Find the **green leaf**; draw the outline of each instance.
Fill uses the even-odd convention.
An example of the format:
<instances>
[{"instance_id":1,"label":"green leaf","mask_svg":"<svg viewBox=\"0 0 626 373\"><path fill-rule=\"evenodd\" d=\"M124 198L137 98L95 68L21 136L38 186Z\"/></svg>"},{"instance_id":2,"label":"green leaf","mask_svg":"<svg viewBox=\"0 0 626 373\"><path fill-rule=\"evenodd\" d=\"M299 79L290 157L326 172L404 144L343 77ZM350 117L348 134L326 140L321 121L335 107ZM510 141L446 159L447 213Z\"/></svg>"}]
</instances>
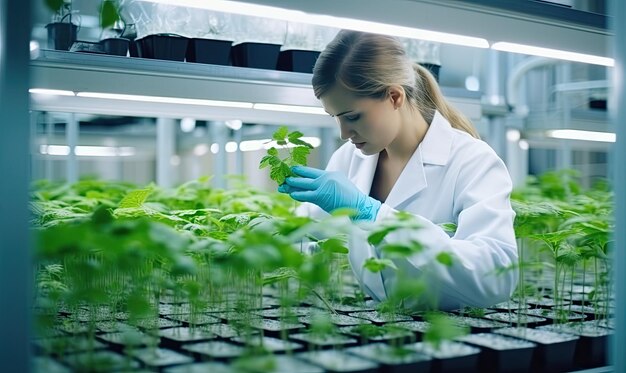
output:
<instances>
[{"instance_id":1,"label":"green leaf","mask_svg":"<svg viewBox=\"0 0 626 373\"><path fill-rule=\"evenodd\" d=\"M137 190L134 190L128 193L120 202L118 208L137 208L142 206L146 200L148 196L152 193L152 189L141 189Z\"/></svg>"},{"instance_id":2,"label":"green leaf","mask_svg":"<svg viewBox=\"0 0 626 373\"><path fill-rule=\"evenodd\" d=\"M289 141L293 143L293 140L296 140L302 137L303 135L303 133L299 131L294 131L290 133L289 133L287 137Z\"/></svg>"},{"instance_id":3,"label":"green leaf","mask_svg":"<svg viewBox=\"0 0 626 373\"><path fill-rule=\"evenodd\" d=\"M391 232L396 229L393 227L388 227L381 230L377 231L373 233L368 236L368 241L370 244L375 246L380 244L390 232Z\"/></svg>"},{"instance_id":4,"label":"green leaf","mask_svg":"<svg viewBox=\"0 0 626 373\"><path fill-rule=\"evenodd\" d=\"M268 149L267 154L271 156L276 156L277 158L278 154L278 150L274 147L270 147L272 148Z\"/></svg>"},{"instance_id":5,"label":"green leaf","mask_svg":"<svg viewBox=\"0 0 626 373\"><path fill-rule=\"evenodd\" d=\"M306 165L307 163L307 157L310 153L310 149L306 147L303 147L299 146L294 148L291 155L293 162L294 165Z\"/></svg>"},{"instance_id":6,"label":"green leaf","mask_svg":"<svg viewBox=\"0 0 626 373\"><path fill-rule=\"evenodd\" d=\"M64 4L64 0L44 0L45 5L52 11L55 12L59 12L61 8L62 8Z\"/></svg>"},{"instance_id":7,"label":"green leaf","mask_svg":"<svg viewBox=\"0 0 626 373\"><path fill-rule=\"evenodd\" d=\"M120 18L116 3L115 1L109 0L104 0L102 4L100 18L100 24L101 28L105 29L114 26L116 22L120 20Z\"/></svg>"},{"instance_id":8,"label":"green leaf","mask_svg":"<svg viewBox=\"0 0 626 373\"><path fill-rule=\"evenodd\" d=\"M391 268L397 270L397 266L389 259L372 258L368 258L364 263L363 267L368 270L375 273L379 272L387 268Z\"/></svg>"},{"instance_id":9,"label":"green leaf","mask_svg":"<svg viewBox=\"0 0 626 373\"><path fill-rule=\"evenodd\" d=\"M289 166L285 163L284 162L280 162L280 164L276 166L272 166L270 173L270 178L276 182L280 185L284 183L286 178L287 177L291 175L291 170Z\"/></svg>"},{"instance_id":10,"label":"green leaf","mask_svg":"<svg viewBox=\"0 0 626 373\"><path fill-rule=\"evenodd\" d=\"M323 251L331 253L347 254L349 251L345 244L342 240L335 238L331 238L327 239L318 241L318 244Z\"/></svg>"},{"instance_id":11,"label":"green leaf","mask_svg":"<svg viewBox=\"0 0 626 373\"><path fill-rule=\"evenodd\" d=\"M451 233L455 233L457 229L458 228L456 224L452 223L442 223L444 224L440 224L440 225L445 232Z\"/></svg>"},{"instance_id":12,"label":"green leaf","mask_svg":"<svg viewBox=\"0 0 626 373\"><path fill-rule=\"evenodd\" d=\"M273 137L272 138L278 142L278 141L282 141L284 142L288 135L289 130L288 129L286 126L281 126L273 133Z\"/></svg>"},{"instance_id":13,"label":"green leaf","mask_svg":"<svg viewBox=\"0 0 626 373\"><path fill-rule=\"evenodd\" d=\"M303 140L299 139L289 139L289 142L295 145L300 146L306 147L310 149L311 149L315 148L309 143Z\"/></svg>"},{"instance_id":14,"label":"green leaf","mask_svg":"<svg viewBox=\"0 0 626 373\"><path fill-rule=\"evenodd\" d=\"M264 168L268 166L273 166L277 165L281 162L279 158L273 155L265 155L261 160L259 167L260 169Z\"/></svg>"},{"instance_id":15,"label":"green leaf","mask_svg":"<svg viewBox=\"0 0 626 373\"><path fill-rule=\"evenodd\" d=\"M453 257L451 253L447 252L441 252L436 256L436 260L440 263L450 268L453 264Z\"/></svg>"},{"instance_id":16,"label":"green leaf","mask_svg":"<svg viewBox=\"0 0 626 373\"><path fill-rule=\"evenodd\" d=\"M414 250L409 246L401 244L388 244L381 247L381 251L390 256L399 257L407 257L414 254Z\"/></svg>"}]
</instances>

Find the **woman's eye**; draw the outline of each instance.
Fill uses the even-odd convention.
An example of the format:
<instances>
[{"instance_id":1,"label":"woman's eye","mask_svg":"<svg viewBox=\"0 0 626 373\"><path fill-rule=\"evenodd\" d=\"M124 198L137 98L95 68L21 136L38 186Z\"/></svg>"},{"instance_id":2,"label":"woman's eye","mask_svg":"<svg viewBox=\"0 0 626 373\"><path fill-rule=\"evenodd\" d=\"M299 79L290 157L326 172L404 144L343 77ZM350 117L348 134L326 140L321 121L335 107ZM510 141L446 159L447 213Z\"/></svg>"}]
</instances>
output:
<instances>
[{"instance_id":1,"label":"woman's eye","mask_svg":"<svg viewBox=\"0 0 626 373\"><path fill-rule=\"evenodd\" d=\"M356 114L356 115L349 116L345 116L346 119L350 121L355 121L359 119L360 118L360 114Z\"/></svg>"}]
</instances>

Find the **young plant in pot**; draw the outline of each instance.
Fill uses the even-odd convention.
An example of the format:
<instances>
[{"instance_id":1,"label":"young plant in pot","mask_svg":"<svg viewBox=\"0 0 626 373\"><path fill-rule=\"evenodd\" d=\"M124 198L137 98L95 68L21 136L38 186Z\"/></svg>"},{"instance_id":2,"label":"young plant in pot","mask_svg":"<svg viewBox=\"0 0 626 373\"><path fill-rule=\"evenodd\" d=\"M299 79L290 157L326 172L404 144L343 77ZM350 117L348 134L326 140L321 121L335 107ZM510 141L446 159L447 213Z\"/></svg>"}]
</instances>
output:
<instances>
[{"instance_id":1,"label":"young plant in pot","mask_svg":"<svg viewBox=\"0 0 626 373\"><path fill-rule=\"evenodd\" d=\"M72 4L71 0L43 0L46 7L54 13L52 20L52 22L46 25L48 36L48 48L68 51L77 39L78 25L72 23Z\"/></svg>"},{"instance_id":2,"label":"young plant in pot","mask_svg":"<svg viewBox=\"0 0 626 373\"><path fill-rule=\"evenodd\" d=\"M123 34L125 26L122 28L118 28L122 21L120 14L120 3L116 0L104 0L100 5L99 11L100 25L102 32L100 44L104 53L112 55L125 56L128 54L130 40L119 36ZM111 35L109 36L102 37L105 35Z\"/></svg>"}]
</instances>

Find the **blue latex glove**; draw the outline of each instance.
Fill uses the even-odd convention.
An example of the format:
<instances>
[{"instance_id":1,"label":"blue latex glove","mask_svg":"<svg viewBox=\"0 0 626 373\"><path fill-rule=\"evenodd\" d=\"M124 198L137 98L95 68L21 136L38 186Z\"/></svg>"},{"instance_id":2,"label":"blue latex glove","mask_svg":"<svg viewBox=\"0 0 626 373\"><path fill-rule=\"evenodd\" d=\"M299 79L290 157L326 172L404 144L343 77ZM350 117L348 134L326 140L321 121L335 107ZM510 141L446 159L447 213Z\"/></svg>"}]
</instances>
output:
<instances>
[{"instance_id":1,"label":"blue latex glove","mask_svg":"<svg viewBox=\"0 0 626 373\"><path fill-rule=\"evenodd\" d=\"M293 199L303 202L309 202L317 205L328 213L340 208L347 208L355 210L357 213L352 220L357 220L374 221L382 203L364 194L344 175L338 172L330 172L314 168L301 166L294 166L291 171L299 177L288 177L283 185L279 186L278 191L289 194Z\"/></svg>"}]
</instances>

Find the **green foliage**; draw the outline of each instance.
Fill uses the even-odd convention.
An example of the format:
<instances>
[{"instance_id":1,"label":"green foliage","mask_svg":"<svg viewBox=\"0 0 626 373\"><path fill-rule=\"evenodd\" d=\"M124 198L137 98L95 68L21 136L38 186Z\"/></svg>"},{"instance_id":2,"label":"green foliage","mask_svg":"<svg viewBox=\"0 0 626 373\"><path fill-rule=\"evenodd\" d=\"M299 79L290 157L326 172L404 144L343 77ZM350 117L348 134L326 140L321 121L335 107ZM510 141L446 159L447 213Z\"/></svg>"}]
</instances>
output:
<instances>
[{"instance_id":1,"label":"green foliage","mask_svg":"<svg viewBox=\"0 0 626 373\"><path fill-rule=\"evenodd\" d=\"M54 12L59 12L63 6L65 2L64 0L44 0L44 3L48 8L49 9Z\"/></svg>"},{"instance_id":2,"label":"green foliage","mask_svg":"<svg viewBox=\"0 0 626 373\"><path fill-rule=\"evenodd\" d=\"M281 146L288 151L288 156L281 158L278 149L272 147L267 151L267 155L261 159L259 169L270 167L270 178L280 185L283 184L287 177L292 176L291 167L298 165L306 166L307 162L307 158L313 146L301 139L303 135L300 131L289 132L287 127L283 126L273 133L273 138L279 146Z\"/></svg>"},{"instance_id":3,"label":"green foliage","mask_svg":"<svg viewBox=\"0 0 626 373\"><path fill-rule=\"evenodd\" d=\"M119 5L117 0L103 0L101 5L100 12L100 27L104 29L114 26L116 22L120 20L119 9Z\"/></svg>"},{"instance_id":4,"label":"green foliage","mask_svg":"<svg viewBox=\"0 0 626 373\"><path fill-rule=\"evenodd\" d=\"M423 337L424 341L432 345L436 348L440 347L441 341L450 340L460 336L466 335L469 331L467 327L461 327L456 324L451 322L446 316L439 313L426 313L426 319L430 324Z\"/></svg>"},{"instance_id":5,"label":"green foliage","mask_svg":"<svg viewBox=\"0 0 626 373\"><path fill-rule=\"evenodd\" d=\"M376 273L388 268L397 270L397 266L389 259L372 258L368 258L363 265L364 268L372 272Z\"/></svg>"}]
</instances>

